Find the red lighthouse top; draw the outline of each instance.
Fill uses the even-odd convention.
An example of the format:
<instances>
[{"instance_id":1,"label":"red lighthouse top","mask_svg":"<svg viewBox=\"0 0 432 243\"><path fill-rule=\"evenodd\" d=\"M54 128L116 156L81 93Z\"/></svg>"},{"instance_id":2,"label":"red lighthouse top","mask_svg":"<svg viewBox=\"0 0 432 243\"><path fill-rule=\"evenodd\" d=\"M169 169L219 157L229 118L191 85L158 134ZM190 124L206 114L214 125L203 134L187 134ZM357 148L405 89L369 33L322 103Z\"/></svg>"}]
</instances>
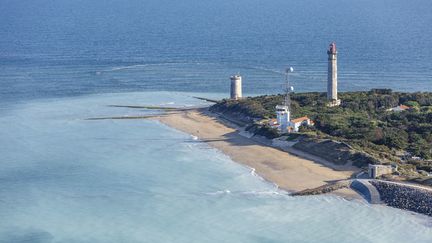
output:
<instances>
[{"instance_id":1,"label":"red lighthouse top","mask_svg":"<svg viewBox=\"0 0 432 243\"><path fill-rule=\"evenodd\" d=\"M337 53L336 44L335 42L332 42L329 46L328 54L335 54Z\"/></svg>"}]
</instances>

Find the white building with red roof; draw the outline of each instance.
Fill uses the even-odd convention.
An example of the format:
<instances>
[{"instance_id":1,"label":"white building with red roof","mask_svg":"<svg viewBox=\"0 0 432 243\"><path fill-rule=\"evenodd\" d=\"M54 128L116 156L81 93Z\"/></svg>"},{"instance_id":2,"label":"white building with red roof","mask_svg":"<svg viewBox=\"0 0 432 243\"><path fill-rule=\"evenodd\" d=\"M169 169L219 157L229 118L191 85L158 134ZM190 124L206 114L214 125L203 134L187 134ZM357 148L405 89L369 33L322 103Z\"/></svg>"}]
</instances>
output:
<instances>
[{"instance_id":1,"label":"white building with red roof","mask_svg":"<svg viewBox=\"0 0 432 243\"><path fill-rule=\"evenodd\" d=\"M314 123L311 119L306 116L302 116L304 117L297 118L292 120L288 122L286 130L289 132L298 132L300 127L303 125L309 126L313 126L315 124ZM273 128L277 128L282 131L283 131L281 128L281 124L279 124L278 119L270 119L267 124L271 127Z\"/></svg>"},{"instance_id":2,"label":"white building with red roof","mask_svg":"<svg viewBox=\"0 0 432 243\"><path fill-rule=\"evenodd\" d=\"M388 111L399 112L404 111L410 109L410 107L405 105L399 105L399 106L388 109Z\"/></svg>"},{"instance_id":3,"label":"white building with red roof","mask_svg":"<svg viewBox=\"0 0 432 243\"><path fill-rule=\"evenodd\" d=\"M306 116L305 116L291 120L291 125L293 133L294 132L298 132L300 127L303 125L310 126L314 125L313 121L309 118Z\"/></svg>"}]
</instances>

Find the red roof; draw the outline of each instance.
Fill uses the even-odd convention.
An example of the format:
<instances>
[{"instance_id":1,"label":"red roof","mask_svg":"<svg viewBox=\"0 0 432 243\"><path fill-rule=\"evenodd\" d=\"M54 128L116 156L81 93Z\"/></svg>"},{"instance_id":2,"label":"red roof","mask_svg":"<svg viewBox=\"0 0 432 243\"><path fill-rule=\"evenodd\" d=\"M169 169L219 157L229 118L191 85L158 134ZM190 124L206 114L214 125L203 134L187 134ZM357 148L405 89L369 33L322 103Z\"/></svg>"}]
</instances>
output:
<instances>
[{"instance_id":1,"label":"red roof","mask_svg":"<svg viewBox=\"0 0 432 243\"><path fill-rule=\"evenodd\" d=\"M278 123L277 119L270 119L268 122L269 124L274 125L278 124Z\"/></svg>"},{"instance_id":2,"label":"red roof","mask_svg":"<svg viewBox=\"0 0 432 243\"><path fill-rule=\"evenodd\" d=\"M306 116L305 116L303 117L302 117L291 120L291 122L296 123L305 121L310 119Z\"/></svg>"},{"instance_id":3,"label":"red roof","mask_svg":"<svg viewBox=\"0 0 432 243\"><path fill-rule=\"evenodd\" d=\"M399 108L403 110L406 110L411 108L405 105L400 105Z\"/></svg>"}]
</instances>

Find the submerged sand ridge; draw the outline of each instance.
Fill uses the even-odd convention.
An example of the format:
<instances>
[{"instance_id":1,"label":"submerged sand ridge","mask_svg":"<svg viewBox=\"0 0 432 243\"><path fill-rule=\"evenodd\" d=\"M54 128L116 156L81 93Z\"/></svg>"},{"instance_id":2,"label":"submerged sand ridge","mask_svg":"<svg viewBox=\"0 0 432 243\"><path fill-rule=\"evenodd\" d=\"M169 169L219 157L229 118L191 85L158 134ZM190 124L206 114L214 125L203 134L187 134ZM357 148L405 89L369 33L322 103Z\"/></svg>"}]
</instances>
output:
<instances>
[{"instance_id":1,"label":"submerged sand ridge","mask_svg":"<svg viewBox=\"0 0 432 243\"><path fill-rule=\"evenodd\" d=\"M257 173L265 179L275 183L282 189L295 192L324 185L329 182L338 180L349 179L353 172L352 167L346 167L346 170L336 170L319 163L307 159L301 158L273 147L267 146L257 141L241 136L234 126L224 123L214 115L206 112L206 109L195 109L178 112L168 113L162 116L153 118L167 125L197 137L211 146L220 150L235 161L246 165L255 169ZM355 192L349 189L341 189L335 193L350 198L360 198Z\"/></svg>"}]
</instances>

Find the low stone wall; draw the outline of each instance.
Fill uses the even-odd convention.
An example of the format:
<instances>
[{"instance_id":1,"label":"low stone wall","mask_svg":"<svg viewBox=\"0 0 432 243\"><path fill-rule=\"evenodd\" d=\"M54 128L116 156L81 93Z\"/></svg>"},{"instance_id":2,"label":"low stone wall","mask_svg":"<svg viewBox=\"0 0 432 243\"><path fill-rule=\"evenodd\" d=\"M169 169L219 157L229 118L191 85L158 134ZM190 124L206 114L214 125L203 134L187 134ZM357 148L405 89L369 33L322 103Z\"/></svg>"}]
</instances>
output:
<instances>
[{"instance_id":1,"label":"low stone wall","mask_svg":"<svg viewBox=\"0 0 432 243\"><path fill-rule=\"evenodd\" d=\"M344 165L349 162L358 167L366 166L369 164L379 164L380 162L369 155L364 153L353 150L352 147L344 143L332 140L326 139L303 138L292 147L314 155L320 157L339 165Z\"/></svg>"},{"instance_id":2,"label":"low stone wall","mask_svg":"<svg viewBox=\"0 0 432 243\"><path fill-rule=\"evenodd\" d=\"M430 216L432 216L432 192L424 189L407 186L403 185L373 180L369 182L376 187L380 194L382 200L389 206L412 211Z\"/></svg>"},{"instance_id":3,"label":"low stone wall","mask_svg":"<svg viewBox=\"0 0 432 243\"><path fill-rule=\"evenodd\" d=\"M355 180L351 183L350 187L356 191L364 197L369 203L374 204L381 204L382 202L380 196L380 194L376 188L367 180Z\"/></svg>"}]
</instances>

